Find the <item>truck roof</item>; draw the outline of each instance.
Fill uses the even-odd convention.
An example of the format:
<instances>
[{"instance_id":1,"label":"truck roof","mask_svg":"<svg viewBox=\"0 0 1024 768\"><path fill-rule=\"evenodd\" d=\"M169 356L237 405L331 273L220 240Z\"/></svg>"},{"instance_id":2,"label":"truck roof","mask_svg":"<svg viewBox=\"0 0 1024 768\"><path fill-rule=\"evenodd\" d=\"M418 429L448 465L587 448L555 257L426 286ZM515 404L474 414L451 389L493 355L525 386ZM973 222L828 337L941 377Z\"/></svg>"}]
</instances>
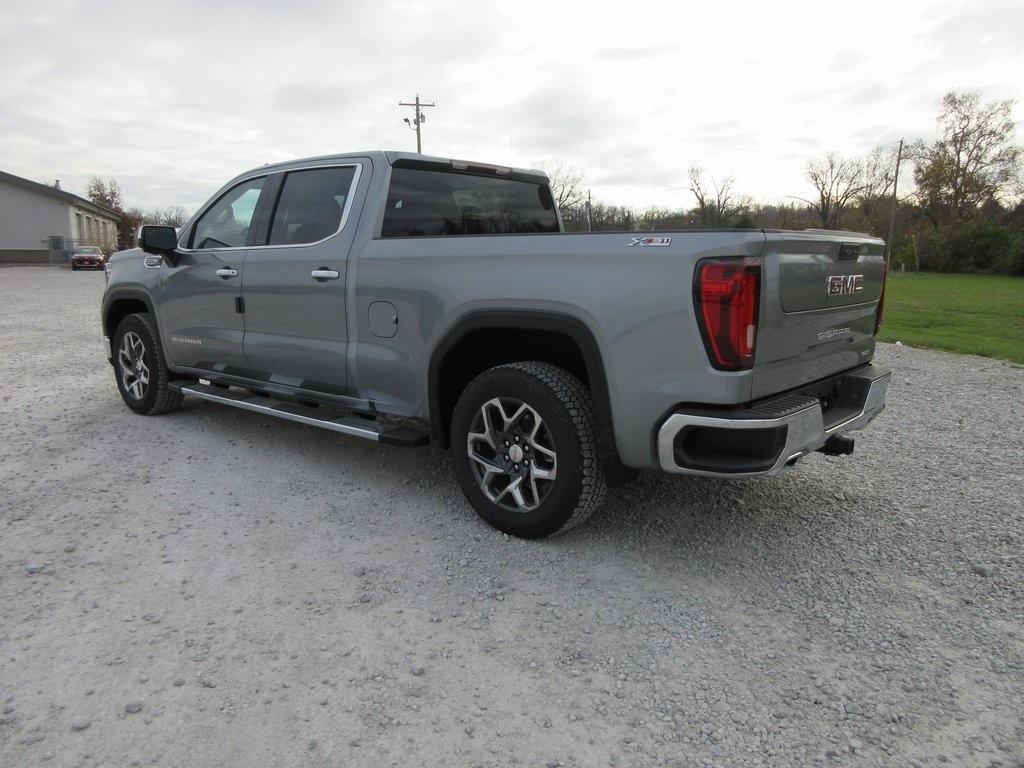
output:
<instances>
[{"instance_id":1,"label":"truck roof","mask_svg":"<svg viewBox=\"0 0 1024 768\"><path fill-rule=\"evenodd\" d=\"M513 173L547 178L547 174L542 170L526 168L503 166L497 164L462 160L455 158L425 155L414 152L387 150L368 150L306 157L266 164L262 166L250 169L238 175L238 179L254 172L288 168L316 162L321 163L368 157L372 160L393 165L399 161L408 161L449 166L454 162L466 163L470 165L496 167L509 167Z\"/></svg>"},{"instance_id":2,"label":"truck roof","mask_svg":"<svg viewBox=\"0 0 1024 768\"><path fill-rule=\"evenodd\" d=\"M382 164L394 165L400 161L420 164L450 167L455 163L478 167L507 168L515 175L537 176L547 181L548 177L544 170L505 166L438 156L426 155L414 152L390 150L367 150L306 157L266 164L240 173L224 186L229 186L254 173L300 168L312 164L334 163L363 157ZM754 227L750 228L711 228L679 230L670 230L674 232L754 231L763 233L813 235L881 240L871 234L849 231L816 229L793 230ZM601 230L592 232L575 232L570 234L634 234L642 230Z\"/></svg>"}]
</instances>

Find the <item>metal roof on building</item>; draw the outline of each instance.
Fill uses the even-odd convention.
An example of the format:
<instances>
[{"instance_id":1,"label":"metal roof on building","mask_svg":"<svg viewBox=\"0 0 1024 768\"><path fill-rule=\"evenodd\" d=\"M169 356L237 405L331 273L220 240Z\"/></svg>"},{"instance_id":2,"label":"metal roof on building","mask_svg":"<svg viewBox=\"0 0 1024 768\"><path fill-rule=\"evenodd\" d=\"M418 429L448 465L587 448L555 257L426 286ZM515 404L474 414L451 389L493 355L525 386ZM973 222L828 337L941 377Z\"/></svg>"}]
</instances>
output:
<instances>
[{"instance_id":1,"label":"metal roof on building","mask_svg":"<svg viewBox=\"0 0 1024 768\"><path fill-rule=\"evenodd\" d=\"M91 211L117 221L121 221L121 215L115 211L104 206L99 205L87 199L61 189L17 176L0 170L0 183L5 183L38 193L43 194Z\"/></svg>"}]
</instances>

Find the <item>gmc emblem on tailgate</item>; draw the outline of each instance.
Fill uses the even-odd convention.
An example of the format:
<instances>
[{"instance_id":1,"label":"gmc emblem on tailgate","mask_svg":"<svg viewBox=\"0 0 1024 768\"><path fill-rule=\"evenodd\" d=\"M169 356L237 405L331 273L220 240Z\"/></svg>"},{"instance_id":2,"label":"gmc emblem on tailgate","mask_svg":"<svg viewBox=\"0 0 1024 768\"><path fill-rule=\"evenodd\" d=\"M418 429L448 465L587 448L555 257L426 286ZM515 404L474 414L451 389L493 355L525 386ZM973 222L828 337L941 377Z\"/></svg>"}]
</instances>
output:
<instances>
[{"instance_id":1,"label":"gmc emblem on tailgate","mask_svg":"<svg viewBox=\"0 0 1024 768\"><path fill-rule=\"evenodd\" d=\"M864 291L864 274L857 274L855 275L839 275L827 277L827 296L829 297L855 294Z\"/></svg>"}]
</instances>

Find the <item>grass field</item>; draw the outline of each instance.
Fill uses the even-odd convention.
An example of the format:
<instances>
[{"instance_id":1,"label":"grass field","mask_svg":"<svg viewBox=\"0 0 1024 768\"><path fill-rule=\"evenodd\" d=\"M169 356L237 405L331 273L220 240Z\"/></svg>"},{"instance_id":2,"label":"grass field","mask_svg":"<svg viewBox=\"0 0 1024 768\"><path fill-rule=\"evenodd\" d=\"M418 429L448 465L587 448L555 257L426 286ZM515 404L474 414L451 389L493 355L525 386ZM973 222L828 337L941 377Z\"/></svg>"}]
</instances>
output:
<instances>
[{"instance_id":1,"label":"grass field","mask_svg":"<svg viewBox=\"0 0 1024 768\"><path fill-rule=\"evenodd\" d=\"M889 274L885 299L884 319L879 338L883 341L900 341L905 344L1010 360L1024 365L1024 278L973 275L894 273Z\"/></svg>"}]
</instances>

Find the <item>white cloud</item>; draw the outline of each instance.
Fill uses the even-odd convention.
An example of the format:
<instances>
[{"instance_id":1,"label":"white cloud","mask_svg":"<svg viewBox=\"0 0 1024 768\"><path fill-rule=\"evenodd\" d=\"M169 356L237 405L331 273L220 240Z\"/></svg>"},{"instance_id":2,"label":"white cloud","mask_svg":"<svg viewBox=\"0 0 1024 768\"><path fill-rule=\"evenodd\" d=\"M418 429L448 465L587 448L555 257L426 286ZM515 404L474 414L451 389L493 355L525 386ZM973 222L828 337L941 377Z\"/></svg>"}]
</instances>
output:
<instances>
[{"instance_id":1,"label":"white cloud","mask_svg":"<svg viewBox=\"0 0 1024 768\"><path fill-rule=\"evenodd\" d=\"M856 4L739 2L697 5L641 0L628 4L422 0L359 2L323 1L131 3L7 0L0 10L0 169L43 181L61 178L65 188L81 191L92 174L118 177L131 204L196 207L225 180L250 167L293 157L363 149L415 147L397 103L416 94L438 103L424 127L425 152L523 166L558 159L584 169L598 198L634 206L690 204L683 191L687 166L699 161L714 175L735 174L742 190L765 200L806 193L802 172L807 157L829 150L862 153L878 142L930 133L938 100L950 88L980 88L987 98L1024 98L1024 11L1016 0L935 3L870 0Z\"/></svg>"}]
</instances>

